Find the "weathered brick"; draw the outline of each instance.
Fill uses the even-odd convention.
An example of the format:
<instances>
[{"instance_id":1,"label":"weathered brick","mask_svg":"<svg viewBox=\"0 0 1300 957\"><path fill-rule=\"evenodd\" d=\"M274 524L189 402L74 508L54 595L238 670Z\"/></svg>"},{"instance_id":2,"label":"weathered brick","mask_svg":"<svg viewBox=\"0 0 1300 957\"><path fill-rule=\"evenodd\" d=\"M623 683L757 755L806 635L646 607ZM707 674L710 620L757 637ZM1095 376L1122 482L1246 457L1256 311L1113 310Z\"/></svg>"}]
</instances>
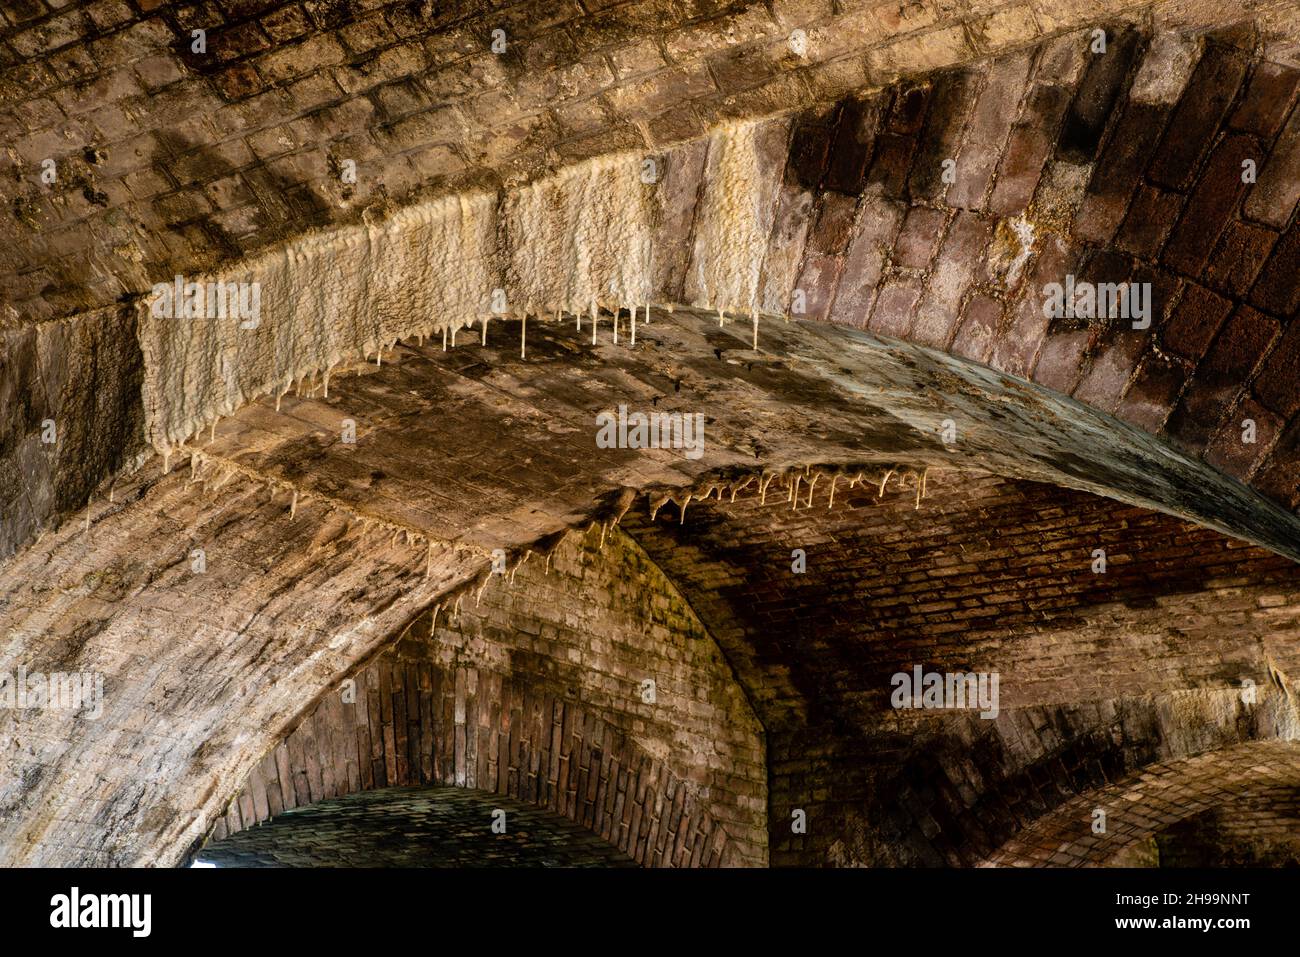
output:
<instances>
[{"instance_id":1,"label":"weathered brick","mask_svg":"<svg viewBox=\"0 0 1300 957\"><path fill-rule=\"evenodd\" d=\"M942 210L916 206L909 210L893 251L893 264L900 266L921 269L927 268L944 234L947 214Z\"/></svg>"},{"instance_id":2,"label":"weathered brick","mask_svg":"<svg viewBox=\"0 0 1300 957\"><path fill-rule=\"evenodd\" d=\"M855 196L862 191L867 162L871 155L874 138L884 105L880 96L864 100L851 98L842 103L834 130L829 161L823 184L825 188Z\"/></svg>"},{"instance_id":3,"label":"weathered brick","mask_svg":"<svg viewBox=\"0 0 1300 957\"><path fill-rule=\"evenodd\" d=\"M889 132L907 135L917 134L921 130L932 93L932 86L925 82L902 84L895 90L886 119L886 128Z\"/></svg>"},{"instance_id":4,"label":"weathered brick","mask_svg":"<svg viewBox=\"0 0 1300 957\"><path fill-rule=\"evenodd\" d=\"M1300 408L1300 325L1293 323L1288 325L1276 346L1268 355L1253 386L1254 394L1262 405L1289 420Z\"/></svg>"},{"instance_id":5,"label":"weathered brick","mask_svg":"<svg viewBox=\"0 0 1300 957\"><path fill-rule=\"evenodd\" d=\"M1244 136L1228 136L1215 148L1197 185L1190 197L1179 222L1170 237L1161 257L1163 263L1189 276L1198 276L1204 268L1217 241L1246 188L1242 181L1242 162L1252 154L1254 147L1252 139Z\"/></svg>"},{"instance_id":6,"label":"weathered brick","mask_svg":"<svg viewBox=\"0 0 1300 957\"><path fill-rule=\"evenodd\" d=\"M1182 94L1197 62L1199 55L1197 38L1168 30L1158 30L1151 38L1147 52L1134 78L1129 96L1133 101L1151 104L1171 104L1176 102Z\"/></svg>"},{"instance_id":7,"label":"weathered brick","mask_svg":"<svg viewBox=\"0 0 1300 957\"><path fill-rule=\"evenodd\" d=\"M944 161L957 158L963 127L972 105L977 85L977 75L967 71L952 71L941 74L934 79L929 112L921 134L908 183L908 194L914 202L943 202L949 185L943 182Z\"/></svg>"},{"instance_id":8,"label":"weathered brick","mask_svg":"<svg viewBox=\"0 0 1300 957\"><path fill-rule=\"evenodd\" d=\"M1300 71L1268 62L1261 62L1255 66L1245 95L1229 120L1229 125L1234 129L1254 134L1265 140L1270 140L1277 134L1291 109L1300 86Z\"/></svg>"},{"instance_id":9,"label":"weathered brick","mask_svg":"<svg viewBox=\"0 0 1300 957\"><path fill-rule=\"evenodd\" d=\"M1233 307L1231 302L1199 285L1189 284L1184 290L1161 334L1161 339L1165 348L1192 361L1198 361L1205 353L1215 335Z\"/></svg>"},{"instance_id":10,"label":"weathered brick","mask_svg":"<svg viewBox=\"0 0 1300 957\"><path fill-rule=\"evenodd\" d=\"M983 200L1013 123L1017 115L1029 73L1031 58L1026 53L997 61L989 70L977 99L965 137L965 143L956 166L956 180L946 197L950 205L972 209L984 209Z\"/></svg>"},{"instance_id":11,"label":"weathered brick","mask_svg":"<svg viewBox=\"0 0 1300 957\"><path fill-rule=\"evenodd\" d=\"M648 37L627 47L618 48L610 53L610 59L616 75L620 80L654 71L664 66L666 62L653 38Z\"/></svg>"},{"instance_id":12,"label":"weathered brick","mask_svg":"<svg viewBox=\"0 0 1300 957\"><path fill-rule=\"evenodd\" d=\"M77 40L94 31L87 28L82 11L75 11L43 21L38 25L11 37L10 41L19 54L26 58L49 53Z\"/></svg>"},{"instance_id":13,"label":"weathered brick","mask_svg":"<svg viewBox=\"0 0 1300 957\"><path fill-rule=\"evenodd\" d=\"M1054 134L1069 103L1069 91L1061 86L1035 85L1028 95L1023 117L1013 129L999 165L995 184L990 198L989 209L1002 215L1013 215L1024 211L1032 199L1044 165L1055 143Z\"/></svg>"},{"instance_id":14,"label":"weathered brick","mask_svg":"<svg viewBox=\"0 0 1300 957\"><path fill-rule=\"evenodd\" d=\"M974 212L959 211L950 226L916 311L916 316L911 333L913 341L941 348L955 333L963 294L972 282L992 235L992 221Z\"/></svg>"},{"instance_id":15,"label":"weathered brick","mask_svg":"<svg viewBox=\"0 0 1300 957\"><path fill-rule=\"evenodd\" d=\"M868 68L876 76L896 76L921 70L939 69L970 60L975 53L965 29L959 25L935 30L924 34L908 36L870 49L867 54ZM889 10L887 6L878 11Z\"/></svg>"},{"instance_id":16,"label":"weathered brick","mask_svg":"<svg viewBox=\"0 0 1300 957\"><path fill-rule=\"evenodd\" d=\"M1126 106L1095 167L1074 226L1075 235L1084 240L1095 242L1108 242L1124 218L1129 206L1129 199L1139 184L1142 173L1169 113L1163 107L1130 102Z\"/></svg>"},{"instance_id":17,"label":"weathered brick","mask_svg":"<svg viewBox=\"0 0 1300 957\"><path fill-rule=\"evenodd\" d=\"M1254 470L1271 448L1285 424L1283 420L1248 397L1232 414L1225 418L1223 426L1205 450L1205 460L1219 469L1244 481L1248 479ZM1243 440L1246 434L1244 426L1247 419L1254 423L1255 443L1248 443Z\"/></svg>"},{"instance_id":18,"label":"weathered brick","mask_svg":"<svg viewBox=\"0 0 1300 957\"><path fill-rule=\"evenodd\" d=\"M1294 510L1300 503L1300 481L1296 480L1300 473L1300 419L1292 419L1283 426L1263 460L1255 465L1252 483L1262 493L1277 501L1290 510Z\"/></svg>"},{"instance_id":19,"label":"weathered brick","mask_svg":"<svg viewBox=\"0 0 1300 957\"><path fill-rule=\"evenodd\" d=\"M1185 200L1180 194L1168 192L1142 185L1136 193L1115 239L1116 245L1136 256L1147 259L1156 259L1176 224Z\"/></svg>"},{"instance_id":20,"label":"weathered brick","mask_svg":"<svg viewBox=\"0 0 1300 957\"><path fill-rule=\"evenodd\" d=\"M1160 431L1176 403L1187 378L1187 370L1179 363L1149 352L1140 362L1130 386L1115 408L1116 416L1151 433Z\"/></svg>"},{"instance_id":21,"label":"weathered brick","mask_svg":"<svg viewBox=\"0 0 1300 957\"><path fill-rule=\"evenodd\" d=\"M1013 313L1007 333L998 339L989 361L993 367L1015 375L1026 376L1032 368L1034 360L1049 324L1049 319L1044 310L1044 286L1053 283L1061 283L1076 263L1076 252L1057 236L1049 235L1041 246L1023 297Z\"/></svg>"},{"instance_id":22,"label":"weathered brick","mask_svg":"<svg viewBox=\"0 0 1300 957\"><path fill-rule=\"evenodd\" d=\"M1218 430L1218 426L1255 371L1280 332L1277 321L1261 314L1246 305L1235 310L1203 360L1168 424L1168 434L1191 448L1201 449Z\"/></svg>"},{"instance_id":23,"label":"weathered brick","mask_svg":"<svg viewBox=\"0 0 1300 957\"><path fill-rule=\"evenodd\" d=\"M1175 305L1179 300L1187 283L1166 271L1147 265L1138 265L1134 270L1131 278L1131 282L1145 284L1149 289L1151 300L1151 331L1158 333L1169 323Z\"/></svg>"},{"instance_id":24,"label":"weathered brick","mask_svg":"<svg viewBox=\"0 0 1300 957\"><path fill-rule=\"evenodd\" d=\"M961 317L957 332L950 347L952 352L978 362L985 362L999 333L1004 304L979 293L969 297Z\"/></svg>"},{"instance_id":25,"label":"weathered brick","mask_svg":"<svg viewBox=\"0 0 1300 957\"><path fill-rule=\"evenodd\" d=\"M801 118L793 124L789 157L785 174L787 182L809 190L819 190L827 168L832 132L826 126L807 121Z\"/></svg>"},{"instance_id":26,"label":"weathered brick","mask_svg":"<svg viewBox=\"0 0 1300 957\"><path fill-rule=\"evenodd\" d=\"M676 108L668 110L659 116L643 121L652 145L664 146L679 143L703 135L706 131L705 125L693 108L689 106L685 108Z\"/></svg>"},{"instance_id":27,"label":"weathered brick","mask_svg":"<svg viewBox=\"0 0 1300 957\"><path fill-rule=\"evenodd\" d=\"M1258 168L1258 180L1250 190L1245 206L1246 214L1255 221L1283 229L1289 222L1300 196L1300 110L1292 112L1291 118L1266 160L1260 163L1262 157L1255 156Z\"/></svg>"},{"instance_id":28,"label":"weathered brick","mask_svg":"<svg viewBox=\"0 0 1300 957\"><path fill-rule=\"evenodd\" d=\"M275 42L282 42L303 35L311 26L301 9L295 6L284 6L263 16L259 22L264 32Z\"/></svg>"},{"instance_id":29,"label":"weathered brick","mask_svg":"<svg viewBox=\"0 0 1300 957\"><path fill-rule=\"evenodd\" d=\"M133 69L143 85L147 90L152 91L168 85L182 78L184 74L181 68L173 57L161 55L141 59L133 64Z\"/></svg>"},{"instance_id":30,"label":"weathered brick","mask_svg":"<svg viewBox=\"0 0 1300 957\"><path fill-rule=\"evenodd\" d=\"M824 322L829 312L853 229L856 204L854 199L834 192L827 192L821 196L816 208L814 223L808 235L805 256L804 268L797 282L798 287L804 291L806 299L806 318Z\"/></svg>"},{"instance_id":31,"label":"weathered brick","mask_svg":"<svg viewBox=\"0 0 1300 957\"><path fill-rule=\"evenodd\" d=\"M673 105L714 91L714 85L707 68L700 64L689 67L681 67L616 87L607 93L610 104L620 113L629 117L645 117L659 114Z\"/></svg>"},{"instance_id":32,"label":"weathered brick","mask_svg":"<svg viewBox=\"0 0 1300 957\"><path fill-rule=\"evenodd\" d=\"M56 91L54 97L61 107L71 116L99 108L107 104L142 93L142 87L132 71L127 67L101 76L91 81Z\"/></svg>"},{"instance_id":33,"label":"weathered brick","mask_svg":"<svg viewBox=\"0 0 1300 957\"><path fill-rule=\"evenodd\" d=\"M337 65L344 61L345 54L341 46L333 37L325 35L315 35L291 45L279 47L259 57L254 61L262 75L273 85L320 68Z\"/></svg>"},{"instance_id":34,"label":"weathered brick","mask_svg":"<svg viewBox=\"0 0 1300 957\"><path fill-rule=\"evenodd\" d=\"M1090 363L1072 394L1074 399L1106 412L1113 412L1124 393L1150 338L1150 330L1135 330L1128 326L1120 325L1103 332L1094 344Z\"/></svg>"},{"instance_id":35,"label":"weathered brick","mask_svg":"<svg viewBox=\"0 0 1300 957\"><path fill-rule=\"evenodd\" d=\"M211 55L224 62L251 56L270 47L271 43L255 22L246 22L237 25L225 27L212 31L208 38L208 50Z\"/></svg>"},{"instance_id":36,"label":"weathered brick","mask_svg":"<svg viewBox=\"0 0 1300 957\"><path fill-rule=\"evenodd\" d=\"M865 204L859 214L840 278L830 319L836 323L850 325L856 328L865 328L876 297L888 251L893 245L903 218L903 206L886 199Z\"/></svg>"},{"instance_id":37,"label":"weathered brick","mask_svg":"<svg viewBox=\"0 0 1300 957\"><path fill-rule=\"evenodd\" d=\"M461 135L460 121L455 110L451 108L442 108L420 113L393 124L385 130L385 137L394 149L403 150L418 146L437 144L448 144L456 141Z\"/></svg>"},{"instance_id":38,"label":"weathered brick","mask_svg":"<svg viewBox=\"0 0 1300 957\"><path fill-rule=\"evenodd\" d=\"M1204 279L1211 287L1236 297L1243 297L1251 287L1267 259L1279 236L1272 230L1247 223L1233 221L1228 224L1204 272Z\"/></svg>"},{"instance_id":39,"label":"weathered brick","mask_svg":"<svg viewBox=\"0 0 1300 957\"><path fill-rule=\"evenodd\" d=\"M1140 34L1133 28L1110 33L1105 53L1092 54L1074 98L1064 119L1058 144L1058 154L1068 162L1080 164L1091 162L1097 157L1103 133L1112 115L1124 81L1140 47Z\"/></svg>"},{"instance_id":40,"label":"weathered brick","mask_svg":"<svg viewBox=\"0 0 1300 957\"><path fill-rule=\"evenodd\" d=\"M1072 393L1083 372L1084 362L1097 330L1090 327L1080 329L1067 326L1057 328L1055 322L1049 328L1035 361L1031 377L1032 381L1061 393L1068 395Z\"/></svg>"},{"instance_id":41,"label":"weathered brick","mask_svg":"<svg viewBox=\"0 0 1300 957\"><path fill-rule=\"evenodd\" d=\"M1017 43L1022 43L1026 37L1038 36L1040 30L1030 3L1022 3L1003 8L973 22L969 27L978 48L989 51L997 51Z\"/></svg>"},{"instance_id":42,"label":"weathered brick","mask_svg":"<svg viewBox=\"0 0 1300 957\"><path fill-rule=\"evenodd\" d=\"M701 21L670 33L664 37L664 47L671 61L683 62L695 59L698 55L762 39L774 39L780 29L764 9L746 8L714 19ZM645 15L638 12L638 22L634 26L629 22L630 29L641 34L647 28L653 30L661 26L662 16L648 9ZM619 35L611 31L608 24L592 24L601 29L607 43Z\"/></svg>"},{"instance_id":43,"label":"weathered brick","mask_svg":"<svg viewBox=\"0 0 1300 957\"><path fill-rule=\"evenodd\" d=\"M786 40L782 38L773 43L733 48L715 53L707 59L708 66L719 91L729 93L747 89L782 72L786 64L796 60Z\"/></svg>"},{"instance_id":44,"label":"weathered brick","mask_svg":"<svg viewBox=\"0 0 1300 957\"><path fill-rule=\"evenodd\" d=\"M1229 48L1212 44L1206 50L1173 114L1152 160L1148 175L1153 182L1170 189L1185 190L1190 186L1202 158L1213 142L1214 136L1236 95L1246 71L1245 61L1238 52Z\"/></svg>"},{"instance_id":45,"label":"weathered brick","mask_svg":"<svg viewBox=\"0 0 1300 957\"><path fill-rule=\"evenodd\" d=\"M1300 272L1300 222L1293 225L1275 246L1265 266L1250 295L1250 301L1259 308L1281 318L1288 318L1294 315L1300 304L1300 283L1296 280Z\"/></svg>"},{"instance_id":46,"label":"weathered brick","mask_svg":"<svg viewBox=\"0 0 1300 957\"><path fill-rule=\"evenodd\" d=\"M398 119L410 113L420 111L430 106L420 86L412 80L390 84L376 88L371 94L386 116L392 119ZM320 104L303 103L294 92L296 102L301 102L304 108ZM336 86L333 95L338 95ZM308 78L304 83L310 82L312 78ZM330 87L334 86L331 80Z\"/></svg>"},{"instance_id":47,"label":"weathered brick","mask_svg":"<svg viewBox=\"0 0 1300 957\"><path fill-rule=\"evenodd\" d=\"M907 180L917 142L915 136L887 132L876 137L875 150L867 175L867 185L877 187L886 195L892 198L904 198Z\"/></svg>"},{"instance_id":48,"label":"weathered brick","mask_svg":"<svg viewBox=\"0 0 1300 957\"><path fill-rule=\"evenodd\" d=\"M910 328L912 311L922 292L922 286L917 280L909 278L887 280L880 290L871 313L868 327L873 331L897 337L904 337Z\"/></svg>"}]
</instances>

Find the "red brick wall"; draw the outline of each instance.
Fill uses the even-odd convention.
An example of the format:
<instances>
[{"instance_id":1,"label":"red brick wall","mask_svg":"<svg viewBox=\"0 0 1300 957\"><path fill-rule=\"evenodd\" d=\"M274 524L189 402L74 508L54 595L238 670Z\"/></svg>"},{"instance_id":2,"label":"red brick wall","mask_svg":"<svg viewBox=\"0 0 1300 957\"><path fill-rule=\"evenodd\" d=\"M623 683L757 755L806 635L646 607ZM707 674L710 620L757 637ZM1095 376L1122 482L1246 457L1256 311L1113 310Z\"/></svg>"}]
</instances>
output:
<instances>
[{"instance_id":1,"label":"red brick wall","mask_svg":"<svg viewBox=\"0 0 1300 957\"><path fill-rule=\"evenodd\" d=\"M772 864L974 864L1040 815L1081 791L1113 781L1148 763L1248 740L1294 734L1296 707L1269 674L1300 675L1300 572L1289 561L1165 516L1080 493L994 478L931 472L919 509L913 489L847 490L841 481L832 510L824 480L794 510L778 484L769 487L766 506L745 493L734 502L691 503L684 526L670 505L653 524L636 512L624 524L679 586L717 638L768 731ZM890 706L891 676L919 664L927 670L998 672L1002 714L991 722L965 712L894 711ZM1259 703L1248 708L1239 698L1242 678L1256 681ZM801 576L790 571L792 548L805 549L809 569ZM807 811L808 834L791 833L792 810ZM1107 550L1108 572L1092 573L1094 548Z\"/></svg>"},{"instance_id":2,"label":"red brick wall","mask_svg":"<svg viewBox=\"0 0 1300 957\"><path fill-rule=\"evenodd\" d=\"M687 605L635 546L616 533L601 547L598 529L585 538L575 533L550 560L534 557L515 574L513 584L492 581L476 607L473 594L440 613L434 638L427 637L431 619L426 614L391 648L355 676L356 702L344 704L340 690L332 690L252 772L213 833L219 838L289 808L359 790L402 784L442 784L484 789L549 808L599 833L645 866L757 865L766 862L766 783L761 729L716 647ZM656 704L641 701L641 680L656 681Z\"/></svg>"}]
</instances>

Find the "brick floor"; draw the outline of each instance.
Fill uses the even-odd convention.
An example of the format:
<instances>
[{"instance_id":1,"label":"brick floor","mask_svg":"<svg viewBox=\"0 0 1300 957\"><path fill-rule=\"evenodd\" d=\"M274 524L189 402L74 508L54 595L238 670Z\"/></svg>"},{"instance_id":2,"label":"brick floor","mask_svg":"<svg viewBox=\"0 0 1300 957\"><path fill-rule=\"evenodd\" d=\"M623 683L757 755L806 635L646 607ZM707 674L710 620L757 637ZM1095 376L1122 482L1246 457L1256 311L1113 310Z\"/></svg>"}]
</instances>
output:
<instances>
[{"instance_id":1,"label":"brick floor","mask_svg":"<svg viewBox=\"0 0 1300 957\"><path fill-rule=\"evenodd\" d=\"M363 792L286 811L257 826L210 843L194 856L194 861L221 867L475 867L633 867L635 862L596 835L561 816L486 792L454 788L398 787ZM505 833L494 833L492 826L496 810L504 811Z\"/></svg>"}]
</instances>

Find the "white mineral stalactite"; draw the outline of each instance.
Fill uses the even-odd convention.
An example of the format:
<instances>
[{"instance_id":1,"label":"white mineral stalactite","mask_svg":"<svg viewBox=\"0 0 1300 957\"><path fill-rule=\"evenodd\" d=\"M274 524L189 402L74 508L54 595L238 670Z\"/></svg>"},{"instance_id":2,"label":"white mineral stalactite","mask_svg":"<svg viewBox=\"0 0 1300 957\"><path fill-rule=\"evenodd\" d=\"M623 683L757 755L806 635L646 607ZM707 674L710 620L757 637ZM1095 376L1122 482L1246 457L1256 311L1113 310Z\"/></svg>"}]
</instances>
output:
<instances>
[{"instance_id":1,"label":"white mineral stalactite","mask_svg":"<svg viewBox=\"0 0 1300 957\"><path fill-rule=\"evenodd\" d=\"M530 303L543 313L572 313L581 329L581 314L589 310L594 314L602 306L614 313L624 302L647 299L651 290L650 238L653 224L652 188L640 181L641 154L623 153L587 161L512 192L505 198L503 216L508 245L508 297L512 303Z\"/></svg>"},{"instance_id":2,"label":"white mineral stalactite","mask_svg":"<svg viewBox=\"0 0 1300 957\"><path fill-rule=\"evenodd\" d=\"M152 314L149 297L141 305L139 333L146 364L144 394L149 439L162 452L177 446L262 395L279 397L308 376L328 375L338 365L381 354L402 340L442 332L445 346L456 330L480 322L484 344L497 288L505 291L506 316L573 314L580 330L582 313L591 311L593 342L598 342L599 308L632 310L631 343L635 344L635 308L644 303L646 324L657 296L653 276L657 184L641 181L643 155L630 152L589 160L506 194L471 193L415 204L384 219L306 236L212 276L184 277L187 282L259 283L261 312L252 326L235 318L178 318ZM755 124L737 124L712 133L691 258L686 296L695 304L734 314L756 315L760 271L772 219L770 173L760 173Z\"/></svg>"},{"instance_id":3,"label":"white mineral stalactite","mask_svg":"<svg viewBox=\"0 0 1300 957\"><path fill-rule=\"evenodd\" d=\"M428 334L440 327L468 325L486 311L491 289L497 285L495 199L490 193L451 197L401 210L383 224L351 226L304 238L244 263L236 270L210 277L186 277L187 281L257 282L261 291L260 313L254 326L231 319L154 317L147 300L141 307L140 335L146 363L145 401L150 440L165 449L193 435L215 419L265 395L283 395L296 381L374 352L380 363L383 349L415 334Z\"/></svg>"},{"instance_id":4,"label":"white mineral stalactite","mask_svg":"<svg viewBox=\"0 0 1300 957\"><path fill-rule=\"evenodd\" d=\"M761 266L772 226L774 189L773 173L763 173L759 161L758 138L762 124L753 122L724 126L711 135L705 173L706 180L696 215L695 240L687 277L686 296L693 306L717 310L721 321L724 313L754 316L758 311Z\"/></svg>"}]
</instances>

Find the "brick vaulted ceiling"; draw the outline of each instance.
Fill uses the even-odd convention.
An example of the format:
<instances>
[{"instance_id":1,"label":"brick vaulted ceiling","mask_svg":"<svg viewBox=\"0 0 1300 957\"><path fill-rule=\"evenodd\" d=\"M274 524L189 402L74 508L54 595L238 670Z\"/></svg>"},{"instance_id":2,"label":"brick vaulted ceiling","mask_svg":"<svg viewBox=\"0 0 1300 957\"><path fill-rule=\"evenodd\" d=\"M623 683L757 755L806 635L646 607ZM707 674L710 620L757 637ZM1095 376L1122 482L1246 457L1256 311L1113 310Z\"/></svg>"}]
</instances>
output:
<instances>
[{"instance_id":1,"label":"brick vaulted ceiling","mask_svg":"<svg viewBox=\"0 0 1300 957\"><path fill-rule=\"evenodd\" d=\"M140 293L161 275L209 269L214 263L264 248L311 227L352 219L377 202L408 200L416 191L519 182L566 163L617 150L655 150L702 134L722 121L786 111L889 83L895 76L957 66L1113 15L1116 20L1202 27L1223 17L1210 2L1164 4L1141 0L990 2L983 0L904 0L834 4L828 0L764 3L663 0L629 3L325 0L215 0L176 4L133 0L64 3L23 0L6 5L0 39L0 123L11 169L1 181L5 233L11 240L0 289L17 322L57 318ZM1295 7L1282 0L1236 5L1260 33L1263 54L1274 63L1296 62ZM1003 101L989 104L984 115L1009 121L1020 96L1012 69L993 77ZM1062 91L1031 101L1023 122L1049 134ZM1009 211L1035 171L1027 168L998 198L998 212ZM343 183L336 173L347 158L360 167L355 185ZM961 102L940 103L942 123L963 118ZM60 178L48 186L39 178L44 160L55 161ZM804 56L793 53L788 37L796 29L808 35ZM192 53L191 31L206 30L207 53ZM507 47L500 56L489 49L493 30L504 30ZM1072 78L1066 71L1046 78L1064 89ZM1105 121L1107 104L1099 101L1089 122ZM982 187L970 178L964 195L972 199ZM1094 79L1100 93L1120 76ZM1177 79L1171 76L1163 91L1177 95ZM1073 135L1097 136L1086 124ZM1279 208L1271 225L1285 225Z\"/></svg>"},{"instance_id":2,"label":"brick vaulted ceiling","mask_svg":"<svg viewBox=\"0 0 1300 957\"><path fill-rule=\"evenodd\" d=\"M106 684L102 718L6 709L0 716L0 862L173 865L296 807L370 790L407 808L447 785L492 793L565 818L643 865L1102 863L1232 859L1224 844L1294 819L1300 659L1300 332L1300 26L1293 3L1098 2L442 3L24 0L6 5L0 39L0 236L0 670L93 671ZM154 321L143 297L176 273L264 280L269 321L240 339L198 321ZM1001 675L1000 714L910 712L889 706L890 676L915 666ZM619 406L705 416L702 454L594 447L593 414ZM1150 283L1151 323L1046 317L1041 291L1069 274L1083 282ZM1110 841L1093 839L1076 809L1115 805L1155 781L1198 795L1176 820L1160 802ZM1296 843L1260 837L1235 862L1285 863ZM635 236L650 236L650 265L595 232ZM649 158L659 173L629 190L618 177ZM488 315L483 298L499 282L511 305ZM1242 759L1281 769L1233 776Z\"/></svg>"}]
</instances>

